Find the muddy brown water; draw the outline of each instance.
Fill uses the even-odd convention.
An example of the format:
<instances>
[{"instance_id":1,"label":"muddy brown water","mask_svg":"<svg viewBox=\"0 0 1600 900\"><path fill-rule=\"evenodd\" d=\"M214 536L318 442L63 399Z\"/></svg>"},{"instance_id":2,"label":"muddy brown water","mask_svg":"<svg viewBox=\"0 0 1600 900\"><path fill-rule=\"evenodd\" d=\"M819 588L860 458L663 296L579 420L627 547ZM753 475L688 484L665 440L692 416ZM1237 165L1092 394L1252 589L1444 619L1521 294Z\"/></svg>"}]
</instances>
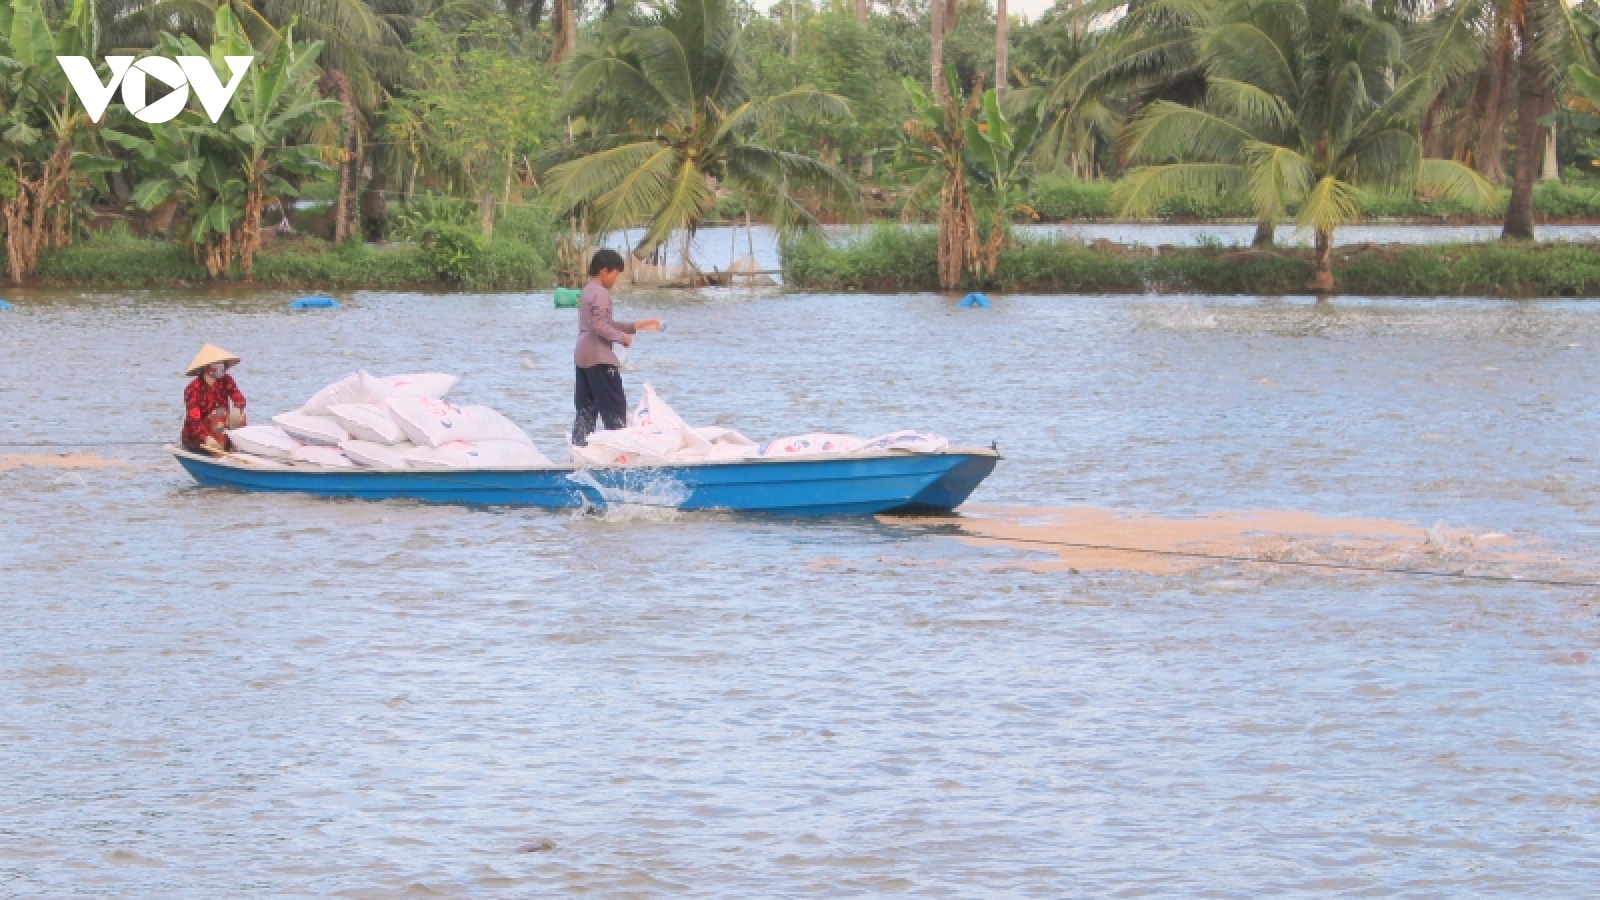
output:
<instances>
[{"instance_id":1,"label":"muddy brown water","mask_svg":"<svg viewBox=\"0 0 1600 900\"><path fill-rule=\"evenodd\" d=\"M200 490L152 444L177 436L183 365L203 340L244 355L238 376L259 421L345 371L442 369L464 375L460 398L501 408L555 455L570 415L572 315L541 295L355 294L338 313L287 313L288 294L13 293L0 325L0 894L15 896L770 896L910 893L941 896L1589 896L1600 877L1597 668L1600 590L1319 571L1050 548L1018 537L1595 580L1600 303L1001 296L991 310L961 310L947 297L711 293L626 296L621 313L666 318L669 331L640 339L627 384L651 383L688 419L766 437L826 427L861 434L919 426L1007 454L960 519L798 521L625 509L599 514L335 501Z\"/></svg>"}]
</instances>

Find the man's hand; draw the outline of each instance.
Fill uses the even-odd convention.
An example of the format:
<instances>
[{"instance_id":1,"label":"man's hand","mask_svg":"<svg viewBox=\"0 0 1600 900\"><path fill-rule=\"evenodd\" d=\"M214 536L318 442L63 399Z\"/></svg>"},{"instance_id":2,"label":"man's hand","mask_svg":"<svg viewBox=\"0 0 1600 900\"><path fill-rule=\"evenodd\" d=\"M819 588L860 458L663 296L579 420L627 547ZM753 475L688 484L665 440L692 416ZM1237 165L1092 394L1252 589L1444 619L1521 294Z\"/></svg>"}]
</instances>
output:
<instances>
[{"instance_id":1,"label":"man's hand","mask_svg":"<svg viewBox=\"0 0 1600 900\"><path fill-rule=\"evenodd\" d=\"M652 331L657 332L662 330L662 322L658 319L649 319L635 322L636 329L640 331Z\"/></svg>"},{"instance_id":2,"label":"man's hand","mask_svg":"<svg viewBox=\"0 0 1600 900\"><path fill-rule=\"evenodd\" d=\"M625 333L621 337L621 342L624 347L631 347L633 336Z\"/></svg>"}]
</instances>

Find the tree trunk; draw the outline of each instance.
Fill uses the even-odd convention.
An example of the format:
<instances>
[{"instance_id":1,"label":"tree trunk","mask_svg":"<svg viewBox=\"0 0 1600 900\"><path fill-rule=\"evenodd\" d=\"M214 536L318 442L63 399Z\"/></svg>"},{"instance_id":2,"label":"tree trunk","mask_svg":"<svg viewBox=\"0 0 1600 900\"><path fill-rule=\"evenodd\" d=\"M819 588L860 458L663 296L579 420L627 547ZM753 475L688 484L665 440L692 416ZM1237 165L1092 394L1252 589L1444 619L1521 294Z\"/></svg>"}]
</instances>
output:
<instances>
[{"instance_id":1,"label":"tree trunk","mask_svg":"<svg viewBox=\"0 0 1600 900\"><path fill-rule=\"evenodd\" d=\"M869 16L869 0L856 0L855 5L855 17L857 24L864 27L867 25Z\"/></svg>"},{"instance_id":2,"label":"tree trunk","mask_svg":"<svg viewBox=\"0 0 1600 900\"><path fill-rule=\"evenodd\" d=\"M944 12L943 25L943 30L947 34L954 30L957 22L958 12L958 0L947 0Z\"/></svg>"},{"instance_id":3,"label":"tree trunk","mask_svg":"<svg viewBox=\"0 0 1600 900\"><path fill-rule=\"evenodd\" d=\"M1327 294L1333 291L1335 284L1331 268L1334 232L1330 227L1315 231L1315 250L1316 272L1312 287L1318 294Z\"/></svg>"},{"instance_id":4,"label":"tree trunk","mask_svg":"<svg viewBox=\"0 0 1600 900\"><path fill-rule=\"evenodd\" d=\"M1517 148L1511 195L1508 204L1502 232L1502 240L1534 240L1533 188L1541 158L1541 143L1546 131L1538 125L1537 118L1548 111L1551 93L1532 45L1532 36L1527 26L1519 25L1519 94L1517 116Z\"/></svg>"},{"instance_id":5,"label":"tree trunk","mask_svg":"<svg viewBox=\"0 0 1600 900\"><path fill-rule=\"evenodd\" d=\"M948 93L944 73L943 59L944 51L944 5L942 0L933 0L930 6L931 56L931 79L934 98L942 105L948 102Z\"/></svg>"},{"instance_id":6,"label":"tree trunk","mask_svg":"<svg viewBox=\"0 0 1600 900\"><path fill-rule=\"evenodd\" d=\"M494 190L489 187L480 192L479 197L480 229L483 240L487 241L492 238L495 218L495 209L496 199Z\"/></svg>"},{"instance_id":7,"label":"tree trunk","mask_svg":"<svg viewBox=\"0 0 1600 900\"><path fill-rule=\"evenodd\" d=\"M69 133L59 137L54 153L43 163L38 179L25 178L21 162L12 162L17 172L16 197L0 201L0 213L5 223L7 267L12 284L20 284L37 271L39 251L47 236L47 229L57 223L49 213L66 198L72 152L71 137Z\"/></svg>"},{"instance_id":8,"label":"tree trunk","mask_svg":"<svg viewBox=\"0 0 1600 900\"><path fill-rule=\"evenodd\" d=\"M1497 27L1490 55L1488 89L1480 125L1476 157L1476 168L1485 179L1497 184L1504 181L1504 128L1514 61L1514 45L1511 28L1502 20Z\"/></svg>"},{"instance_id":9,"label":"tree trunk","mask_svg":"<svg viewBox=\"0 0 1600 900\"><path fill-rule=\"evenodd\" d=\"M1424 158L1444 158L1447 151L1446 143L1448 135L1439 122L1440 115L1448 110L1449 102L1442 92L1429 106L1419 128Z\"/></svg>"},{"instance_id":10,"label":"tree trunk","mask_svg":"<svg viewBox=\"0 0 1600 900\"><path fill-rule=\"evenodd\" d=\"M341 244L351 235L354 204L356 154L355 150L358 115L351 86L347 77L337 69L329 69L319 81L319 88L323 96L338 99L344 108L341 121L339 182L334 207L333 240L336 245Z\"/></svg>"},{"instance_id":11,"label":"tree trunk","mask_svg":"<svg viewBox=\"0 0 1600 900\"><path fill-rule=\"evenodd\" d=\"M1008 59L1008 40L1009 42L1007 0L996 0L997 10L995 45L995 75L994 86L998 99L1003 100L1009 80Z\"/></svg>"},{"instance_id":12,"label":"tree trunk","mask_svg":"<svg viewBox=\"0 0 1600 900\"><path fill-rule=\"evenodd\" d=\"M370 241L383 241L386 235L387 191L387 173L377 172L369 179L361 196L361 208L362 230L365 238Z\"/></svg>"},{"instance_id":13,"label":"tree trunk","mask_svg":"<svg viewBox=\"0 0 1600 900\"><path fill-rule=\"evenodd\" d=\"M528 22L530 29L537 29L543 19L546 5L546 0L531 0L528 6Z\"/></svg>"},{"instance_id":14,"label":"tree trunk","mask_svg":"<svg viewBox=\"0 0 1600 900\"><path fill-rule=\"evenodd\" d=\"M1269 249L1275 247L1275 222L1261 221L1257 223L1251 246L1255 249Z\"/></svg>"},{"instance_id":15,"label":"tree trunk","mask_svg":"<svg viewBox=\"0 0 1600 900\"><path fill-rule=\"evenodd\" d=\"M1555 125L1550 125L1545 142L1542 173L1541 181L1559 181L1560 177L1557 147L1557 133Z\"/></svg>"},{"instance_id":16,"label":"tree trunk","mask_svg":"<svg viewBox=\"0 0 1600 900\"><path fill-rule=\"evenodd\" d=\"M576 19L575 0L555 0L552 18L552 30L553 46L551 60L552 64L558 64L568 58L575 49L576 43Z\"/></svg>"},{"instance_id":17,"label":"tree trunk","mask_svg":"<svg viewBox=\"0 0 1600 900\"><path fill-rule=\"evenodd\" d=\"M255 254L260 244L261 192L259 184L246 189L243 217L238 227L239 234L238 247L242 275L247 281L253 277L253 263Z\"/></svg>"}]
</instances>

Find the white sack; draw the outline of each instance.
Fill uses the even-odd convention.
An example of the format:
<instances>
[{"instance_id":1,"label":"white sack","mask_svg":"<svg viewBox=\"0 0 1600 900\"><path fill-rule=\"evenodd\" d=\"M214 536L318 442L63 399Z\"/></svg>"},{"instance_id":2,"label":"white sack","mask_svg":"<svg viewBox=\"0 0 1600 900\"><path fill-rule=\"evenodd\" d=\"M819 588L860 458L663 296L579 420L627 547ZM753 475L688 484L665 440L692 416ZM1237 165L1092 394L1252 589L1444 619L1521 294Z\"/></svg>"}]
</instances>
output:
<instances>
[{"instance_id":1,"label":"white sack","mask_svg":"<svg viewBox=\"0 0 1600 900\"><path fill-rule=\"evenodd\" d=\"M336 404L329 408L331 414L353 439L380 444L394 444L406 440L406 434L394 420L386 404L380 403Z\"/></svg>"},{"instance_id":2,"label":"white sack","mask_svg":"<svg viewBox=\"0 0 1600 900\"><path fill-rule=\"evenodd\" d=\"M345 376L316 392L298 411L311 415L330 415L332 405L380 402L385 395L378 379L362 370Z\"/></svg>"},{"instance_id":3,"label":"white sack","mask_svg":"<svg viewBox=\"0 0 1600 900\"><path fill-rule=\"evenodd\" d=\"M661 399L650 384L643 385L643 396L629 418L630 427L650 428L679 432L679 445L671 455L677 459L693 459L705 457L711 450L710 441L704 438Z\"/></svg>"},{"instance_id":4,"label":"white sack","mask_svg":"<svg viewBox=\"0 0 1600 900\"><path fill-rule=\"evenodd\" d=\"M301 447L301 443L293 438L283 428L276 426L252 425L230 430L228 435L235 447L242 452L265 457L281 459L291 459L295 451Z\"/></svg>"},{"instance_id":5,"label":"white sack","mask_svg":"<svg viewBox=\"0 0 1600 900\"><path fill-rule=\"evenodd\" d=\"M828 433L809 433L777 439L769 442L761 447L759 456L763 458L777 458L793 456L826 455L848 454L857 450L865 443L862 439L847 435Z\"/></svg>"},{"instance_id":6,"label":"white sack","mask_svg":"<svg viewBox=\"0 0 1600 900\"><path fill-rule=\"evenodd\" d=\"M724 443L712 444L711 452L705 456L703 460L712 462L741 460L759 456L760 449L753 443L746 445Z\"/></svg>"},{"instance_id":7,"label":"white sack","mask_svg":"<svg viewBox=\"0 0 1600 900\"><path fill-rule=\"evenodd\" d=\"M403 455L409 464L455 468L478 468L533 467L551 465L550 461L532 445L516 441L493 441L469 442L455 441L436 447L418 447Z\"/></svg>"},{"instance_id":8,"label":"white sack","mask_svg":"<svg viewBox=\"0 0 1600 900\"><path fill-rule=\"evenodd\" d=\"M335 447L341 441L350 439L350 435L335 417L324 415L312 415L297 411L275 415L271 420L292 437L303 443L329 447Z\"/></svg>"},{"instance_id":9,"label":"white sack","mask_svg":"<svg viewBox=\"0 0 1600 900\"><path fill-rule=\"evenodd\" d=\"M696 435L714 445L726 445L746 447L757 447L756 443L735 430L716 426L707 426L692 429Z\"/></svg>"},{"instance_id":10,"label":"white sack","mask_svg":"<svg viewBox=\"0 0 1600 900\"><path fill-rule=\"evenodd\" d=\"M353 468L355 464L346 457L344 453L335 447L313 446L303 446L294 452L293 458L297 461L307 462L329 467L348 468Z\"/></svg>"},{"instance_id":11,"label":"white sack","mask_svg":"<svg viewBox=\"0 0 1600 900\"><path fill-rule=\"evenodd\" d=\"M419 398L392 398L387 403L394 421L411 441L420 447L437 447L450 442L470 439L470 418L459 408L443 400Z\"/></svg>"},{"instance_id":12,"label":"white sack","mask_svg":"<svg viewBox=\"0 0 1600 900\"><path fill-rule=\"evenodd\" d=\"M869 440L858 449L862 452L873 452L887 450L903 450L924 453L935 453L945 450L950 444L946 438L912 430L889 433Z\"/></svg>"},{"instance_id":13,"label":"white sack","mask_svg":"<svg viewBox=\"0 0 1600 900\"><path fill-rule=\"evenodd\" d=\"M522 429L496 410L486 406L467 406L461 408L461 412L470 420L465 434L462 439L472 441L491 441L508 440L533 445L533 441Z\"/></svg>"},{"instance_id":14,"label":"white sack","mask_svg":"<svg viewBox=\"0 0 1600 900\"><path fill-rule=\"evenodd\" d=\"M458 376L441 373L416 373L386 376L373 379L380 387L383 398L417 398L440 399L456 386L460 380Z\"/></svg>"},{"instance_id":15,"label":"white sack","mask_svg":"<svg viewBox=\"0 0 1600 900\"><path fill-rule=\"evenodd\" d=\"M637 404L628 421L629 426L651 427L689 431L693 430L672 408L662 401L652 386L648 382L643 385L643 397Z\"/></svg>"},{"instance_id":16,"label":"white sack","mask_svg":"<svg viewBox=\"0 0 1600 900\"><path fill-rule=\"evenodd\" d=\"M611 453L609 461L594 464L608 465L659 464L670 461L683 447L683 433L677 430L639 426L632 426L627 428L594 432L588 438L589 452L586 456L594 459L596 453Z\"/></svg>"},{"instance_id":17,"label":"white sack","mask_svg":"<svg viewBox=\"0 0 1600 900\"><path fill-rule=\"evenodd\" d=\"M339 447L350 460L363 467L388 470L404 469L409 466L404 454L417 448L409 442L389 445L361 440L348 440L340 443Z\"/></svg>"},{"instance_id":18,"label":"white sack","mask_svg":"<svg viewBox=\"0 0 1600 900\"><path fill-rule=\"evenodd\" d=\"M627 456L614 449L598 446L579 446L569 444L570 459L573 465L580 467L607 466L625 464L619 461Z\"/></svg>"}]
</instances>

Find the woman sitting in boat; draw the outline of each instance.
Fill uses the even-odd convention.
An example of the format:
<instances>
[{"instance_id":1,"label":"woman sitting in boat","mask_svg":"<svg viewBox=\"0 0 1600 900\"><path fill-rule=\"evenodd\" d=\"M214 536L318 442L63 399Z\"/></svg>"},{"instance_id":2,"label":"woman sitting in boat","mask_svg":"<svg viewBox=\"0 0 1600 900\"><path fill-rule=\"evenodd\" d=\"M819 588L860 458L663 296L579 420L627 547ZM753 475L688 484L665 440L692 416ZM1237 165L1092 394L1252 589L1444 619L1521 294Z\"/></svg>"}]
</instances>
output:
<instances>
[{"instance_id":1,"label":"woman sitting in boat","mask_svg":"<svg viewBox=\"0 0 1600 900\"><path fill-rule=\"evenodd\" d=\"M589 267L590 280L581 295L578 318L579 334L575 350L576 380L575 400L576 416L570 443L586 447L588 435L594 431L597 418L606 430L625 428L627 403L619 372L620 363L613 349L614 342L630 348L633 334L639 331L659 331L662 323L654 319L631 322L614 322L610 291L622 273L624 264L621 254L607 247L595 253Z\"/></svg>"},{"instance_id":2,"label":"woman sitting in boat","mask_svg":"<svg viewBox=\"0 0 1600 900\"><path fill-rule=\"evenodd\" d=\"M184 398L186 412L181 437L182 446L191 451L225 451L232 447L225 430L244 426L247 422L244 411L246 400L227 370L240 362L240 358L211 344L204 344L185 374L194 378L186 388Z\"/></svg>"}]
</instances>

